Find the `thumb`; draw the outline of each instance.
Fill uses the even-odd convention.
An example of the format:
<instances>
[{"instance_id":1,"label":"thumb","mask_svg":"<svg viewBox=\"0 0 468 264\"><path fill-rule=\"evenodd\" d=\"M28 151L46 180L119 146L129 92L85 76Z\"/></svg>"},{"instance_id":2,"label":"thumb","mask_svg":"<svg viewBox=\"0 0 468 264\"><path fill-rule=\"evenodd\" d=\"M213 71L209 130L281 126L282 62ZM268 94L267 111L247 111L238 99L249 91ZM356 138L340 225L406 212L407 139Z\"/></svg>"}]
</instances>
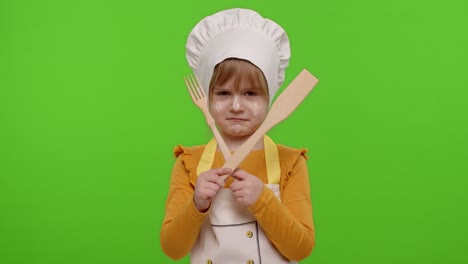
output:
<instances>
[{"instance_id":1,"label":"thumb","mask_svg":"<svg viewBox=\"0 0 468 264\"><path fill-rule=\"evenodd\" d=\"M214 172L219 176L216 182L220 187L221 188L223 188L225 186L225 182L227 178L227 176L231 173L232 169L228 168L219 168L214 170Z\"/></svg>"},{"instance_id":2,"label":"thumb","mask_svg":"<svg viewBox=\"0 0 468 264\"><path fill-rule=\"evenodd\" d=\"M225 181L227 177L225 176L221 176L217 179L216 180L216 184L218 184L220 188L224 188L225 184Z\"/></svg>"}]
</instances>

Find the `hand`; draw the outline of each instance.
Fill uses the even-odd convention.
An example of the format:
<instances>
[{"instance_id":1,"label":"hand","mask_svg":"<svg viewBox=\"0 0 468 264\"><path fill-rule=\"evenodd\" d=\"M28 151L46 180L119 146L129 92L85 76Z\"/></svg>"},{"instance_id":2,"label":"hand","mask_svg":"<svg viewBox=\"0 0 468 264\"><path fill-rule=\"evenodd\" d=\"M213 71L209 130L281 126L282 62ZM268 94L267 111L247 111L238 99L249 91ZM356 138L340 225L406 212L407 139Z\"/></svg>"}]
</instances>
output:
<instances>
[{"instance_id":1,"label":"hand","mask_svg":"<svg viewBox=\"0 0 468 264\"><path fill-rule=\"evenodd\" d=\"M211 201L216 195L220 189L224 187L224 178L219 177L228 174L232 171L228 168L219 168L217 169L212 169L208 171L201 173L198 177L196 182L193 200L195 205L196 209L201 212L205 212L209 208Z\"/></svg>"},{"instance_id":2,"label":"hand","mask_svg":"<svg viewBox=\"0 0 468 264\"><path fill-rule=\"evenodd\" d=\"M255 203L261 194L263 190L264 186L263 182L255 176L250 174L245 171L238 169L231 175L235 180L231 183L230 188L233 192L234 197L239 204L245 207L248 207Z\"/></svg>"}]
</instances>

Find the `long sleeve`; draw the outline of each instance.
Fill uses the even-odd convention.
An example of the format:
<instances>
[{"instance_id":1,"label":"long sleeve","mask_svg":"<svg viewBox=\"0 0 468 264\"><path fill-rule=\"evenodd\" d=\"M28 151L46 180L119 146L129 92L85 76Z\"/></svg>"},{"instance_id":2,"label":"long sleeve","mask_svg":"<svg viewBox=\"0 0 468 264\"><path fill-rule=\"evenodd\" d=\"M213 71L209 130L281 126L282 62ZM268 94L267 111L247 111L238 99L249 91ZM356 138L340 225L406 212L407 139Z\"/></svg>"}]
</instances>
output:
<instances>
[{"instance_id":1,"label":"long sleeve","mask_svg":"<svg viewBox=\"0 0 468 264\"><path fill-rule=\"evenodd\" d=\"M291 260L298 261L303 259L310 254L315 243L315 236L312 215L312 207L310 199L309 180L305 154L306 150L299 150L278 145L281 167L281 201L277 199L268 187L264 187L260 197L248 210L254 215L268 237L283 256ZM193 147L189 148L177 147L175 153L178 157L174 166L171 177L169 193L166 204L166 212L160 235L161 246L166 255L174 259L180 259L188 254L196 241L202 225L209 213L199 213L194 206L193 197L196 178L195 172L204 147ZM252 173L261 179L264 183L268 182L266 172L264 150L252 151L240 167L248 172ZM221 153L217 152L213 164L214 169L221 167L224 163Z\"/></svg>"},{"instance_id":2,"label":"long sleeve","mask_svg":"<svg viewBox=\"0 0 468 264\"><path fill-rule=\"evenodd\" d=\"M307 257L311 252L315 244L315 234L312 216L312 207L310 199L309 178L305 156L300 155L296 162L291 165L291 169L283 177L287 177L283 182L284 188L281 189L281 195L282 201L278 200L273 193L268 187L264 187L262 193L257 202L248 208L250 212L254 215L268 237L282 255L291 260L298 261Z\"/></svg>"},{"instance_id":3,"label":"long sleeve","mask_svg":"<svg viewBox=\"0 0 468 264\"><path fill-rule=\"evenodd\" d=\"M190 159L190 153L176 153L178 156L171 175L169 194L166 203L165 216L160 234L160 238L161 246L166 255L174 259L179 259L185 256L189 253L197 238L202 224L208 214L199 212L195 207L193 201L193 197L194 189L190 179L191 172L187 166L186 161Z\"/></svg>"}]
</instances>

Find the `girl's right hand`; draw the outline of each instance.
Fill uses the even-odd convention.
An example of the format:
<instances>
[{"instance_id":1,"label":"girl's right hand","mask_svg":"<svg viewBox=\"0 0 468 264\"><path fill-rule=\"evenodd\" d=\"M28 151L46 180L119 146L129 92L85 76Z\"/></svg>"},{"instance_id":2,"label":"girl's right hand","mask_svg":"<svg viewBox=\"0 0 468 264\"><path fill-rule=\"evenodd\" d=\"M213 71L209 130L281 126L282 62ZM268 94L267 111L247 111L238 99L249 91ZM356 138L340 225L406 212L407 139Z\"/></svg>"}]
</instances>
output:
<instances>
[{"instance_id":1,"label":"girl's right hand","mask_svg":"<svg viewBox=\"0 0 468 264\"><path fill-rule=\"evenodd\" d=\"M231 169L227 168L219 168L217 169L212 169L202 173L198 176L195 187L194 198L193 198L196 209L201 212L206 212L210 205L212 200L216 195L220 189L224 187L224 179L219 176L230 174Z\"/></svg>"}]
</instances>

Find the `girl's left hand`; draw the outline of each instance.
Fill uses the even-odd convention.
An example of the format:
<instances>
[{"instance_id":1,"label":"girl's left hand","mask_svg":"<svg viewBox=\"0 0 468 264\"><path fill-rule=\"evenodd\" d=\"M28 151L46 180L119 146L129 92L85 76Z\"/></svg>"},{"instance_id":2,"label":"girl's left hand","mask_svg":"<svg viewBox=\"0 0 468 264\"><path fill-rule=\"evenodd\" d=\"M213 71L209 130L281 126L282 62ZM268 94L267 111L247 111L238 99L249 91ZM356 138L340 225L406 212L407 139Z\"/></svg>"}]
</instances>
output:
<instances>
[{"instance_id":1,"label":"girl's left hand","mask_svg":"<svg viewBox=\"0 0 468 264\"><path fill-rule=\"evenodd\" d=\"M238 169L230 175L236 180L230 184L230 188L233 192L234 197L239 204L245 207L248 207L255 203L259 197L264 187L263 182L255 176L248 173L240 169Z\"/></svg>"}]
</instances>

